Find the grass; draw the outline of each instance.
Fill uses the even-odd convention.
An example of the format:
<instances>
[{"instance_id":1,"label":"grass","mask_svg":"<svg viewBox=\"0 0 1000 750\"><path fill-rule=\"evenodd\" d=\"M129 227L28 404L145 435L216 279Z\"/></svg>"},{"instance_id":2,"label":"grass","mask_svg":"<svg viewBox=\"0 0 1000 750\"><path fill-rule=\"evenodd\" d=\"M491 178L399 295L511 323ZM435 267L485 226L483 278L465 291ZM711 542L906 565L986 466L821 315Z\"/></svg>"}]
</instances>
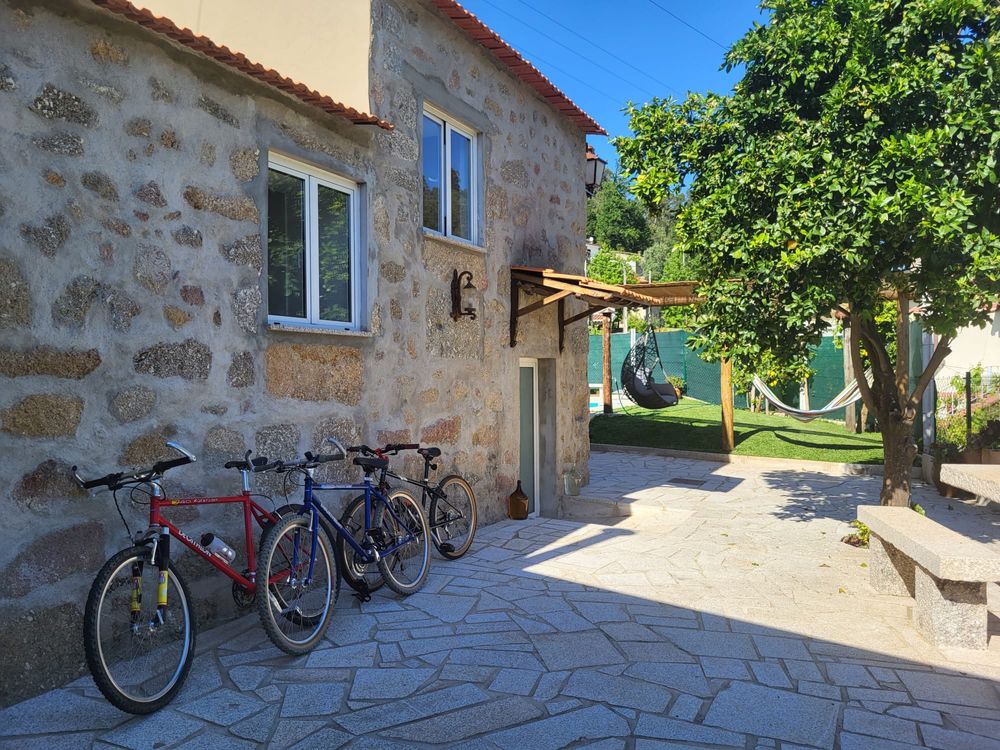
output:
<instances>
[{"instance_id":1,"label":"grass","mask_svg":"<svg viewBox=\"0 0 1000 750\"><path fill-rule=\"evenodd\" d=\"M805 424L788 416L758 413L735 409L735 454L743 455L850 463L882 464L883 460L881 437L878 433L854 434L846 432L840 423L818 419ZM597 443L722 453L720 406L686 398L676 406L655 411L636 408L611 417L600 415L593 418L590 424L590 441Z\"/></svg>"}]
</instances>

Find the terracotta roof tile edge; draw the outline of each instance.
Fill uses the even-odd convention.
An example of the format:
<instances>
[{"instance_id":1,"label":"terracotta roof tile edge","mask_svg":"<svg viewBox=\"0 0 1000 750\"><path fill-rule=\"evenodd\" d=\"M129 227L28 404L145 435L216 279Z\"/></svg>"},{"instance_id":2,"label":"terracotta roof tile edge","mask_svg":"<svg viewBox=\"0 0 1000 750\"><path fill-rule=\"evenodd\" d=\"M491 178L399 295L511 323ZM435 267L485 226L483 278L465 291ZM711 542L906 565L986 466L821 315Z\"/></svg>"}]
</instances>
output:
<instances>
[{"instance_id":1,"label":"terracotta roof tile edge","mask_svg":"<svg viewBox=\"0 0 1000 750\"><path fill-rule=\"evenodd\" d=\"M474 41L492 53L502 63L508 67L515 76L534 89L554 107L554 98L565 104L567 108L557 107L559 113L565 116L580 128L585 134L600 135L607 135L606 131L590 116L571 100L544 75L497 34L474 15L454 0L433 0L434 5L461 31Z\"/></svg>"},{"instance_id":2,"label":"terracotta roof tile edge","mask_svg":"<svg viewBox=\"0 0 1000 750\"><path fill-rule=\"evenodd\" d=\"M167 17L158 17L148 10L138 8L127 0L90 0L94 5L115 14L230 68L234 69L270 87L294 97L311 106L330 114L344 118L355 124L371 124L387 130L393 130L392 124L375 116L355 109L339 102L256 62L251 61L242 53L234 51L188 29L179 27Z\"/></svg>"}]
</instances>

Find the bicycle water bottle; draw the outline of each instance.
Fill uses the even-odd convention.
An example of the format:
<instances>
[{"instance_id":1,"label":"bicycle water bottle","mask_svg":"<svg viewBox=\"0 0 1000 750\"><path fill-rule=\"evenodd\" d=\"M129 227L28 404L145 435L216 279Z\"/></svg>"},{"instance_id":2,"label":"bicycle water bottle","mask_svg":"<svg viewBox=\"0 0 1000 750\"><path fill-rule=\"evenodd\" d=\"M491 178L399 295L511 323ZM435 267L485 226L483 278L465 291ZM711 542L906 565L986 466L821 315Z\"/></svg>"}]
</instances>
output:
<instances>
[{"instance_id":1,"label":"bicycle water bottle","mask_svg":"<svg viewBox=\"0 0 1000 750\"><path fill-rule=\"evenodd\" d=\"M236 551L227 545L222 539L211 533L205 533L201 539L201 545L213 555L230 564L236 559Z\"/></svg>"}]
</instances>

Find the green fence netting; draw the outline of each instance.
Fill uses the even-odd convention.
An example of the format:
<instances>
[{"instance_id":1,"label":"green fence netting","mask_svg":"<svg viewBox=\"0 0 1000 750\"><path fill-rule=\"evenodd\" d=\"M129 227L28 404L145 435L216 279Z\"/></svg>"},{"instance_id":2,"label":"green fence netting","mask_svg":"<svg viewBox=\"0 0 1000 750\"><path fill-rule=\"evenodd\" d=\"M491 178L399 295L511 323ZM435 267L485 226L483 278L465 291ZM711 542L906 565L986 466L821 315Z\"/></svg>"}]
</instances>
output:
<instances>
[{"instance_id":1,"label":"green fence netting","mask_svg":"<svg viewBox=\"0 0 1000 750\"><path fill-rule=\"evenodd\" d=\"M709 403L720 404L720 368L718 363L710 363L701 359L697 351L689 349L685 344L689 334L683 330L656 333L657 341L664 369L668 374L682 377L686 385L686 395ZM824 336L820 345L813 348L811 367L816 372L809 382L810 407L815 408L823 407L845 387L843 368L844 351L835 345L833 336ZM613 387L617 392L622 364L633 343L633 333L617 333L612 335L611 347ZM600 385L602 378L602 341L600 335L591 335L588 362L588 383ZM921 329L919 323L913 321L910 326L911 354L911 379L918 377L921 371ZM799 388L793 385L775 392L786 404L799 407ZM747 406L745 394L736 394L736 406L743 409ZM829 419L844 420L844 409L828 414Z\"/></svg>"}]
</instances>

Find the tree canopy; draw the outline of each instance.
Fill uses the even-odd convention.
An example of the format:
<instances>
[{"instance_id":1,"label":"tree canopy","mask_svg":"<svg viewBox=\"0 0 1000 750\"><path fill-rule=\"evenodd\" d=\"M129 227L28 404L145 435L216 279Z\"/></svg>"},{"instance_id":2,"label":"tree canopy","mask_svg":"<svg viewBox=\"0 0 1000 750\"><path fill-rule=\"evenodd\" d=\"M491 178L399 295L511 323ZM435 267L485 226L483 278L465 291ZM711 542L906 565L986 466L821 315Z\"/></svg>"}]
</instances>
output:
<instances>
[{"instance_id":1,"label":"tree canopy","mask_svg":"<svg viewBox=\"0 0 1000 750\"><path fill-rule=\"evenodd\" d=\"M675 227L678 246L695 265L707 302L699 308L699 335L693 340L712 356L755 362L766 354L788 365L804 360L825 329L831 309L849 310L853 350L862 344L874 360L875 383L861 388L866 402L878 417L886 448L887 484L905 483L898 465L913 459L912 424L919 399L958 327L984 323L1000 288L1000 208L997 161L1000 156L1000 5L991 0L767 0L768 24L754 26L725 56L726 69L744 68L744 76L730 95L690 94L685 101L659 100L628 108L633 136L616 139L622 167L633 180L632 191L649 206L660 205L667 196L687 193ZM905 365L910 351L900 336L892 359L874 319L887 295L897 301L896 330L907 328L911 300L919 304L921 324L943 337L931 364L912 389ZM883 502L894 492L885 485Z\"/></svg>"},{"instance_id":2,"label":"tree canopy","mask_svg":"<svg viewBox=\"0 0 1000 750\"><path fill-rule=\"evenodd\" d=\"M644 207L636 201L629 198L625 183L615 176L602 183L595 194L587 202L587 234L595 239L596 243L603 248L631 253L641 253L649 246L651 239L651 232Z\"/></svg>"}]
</instances>

